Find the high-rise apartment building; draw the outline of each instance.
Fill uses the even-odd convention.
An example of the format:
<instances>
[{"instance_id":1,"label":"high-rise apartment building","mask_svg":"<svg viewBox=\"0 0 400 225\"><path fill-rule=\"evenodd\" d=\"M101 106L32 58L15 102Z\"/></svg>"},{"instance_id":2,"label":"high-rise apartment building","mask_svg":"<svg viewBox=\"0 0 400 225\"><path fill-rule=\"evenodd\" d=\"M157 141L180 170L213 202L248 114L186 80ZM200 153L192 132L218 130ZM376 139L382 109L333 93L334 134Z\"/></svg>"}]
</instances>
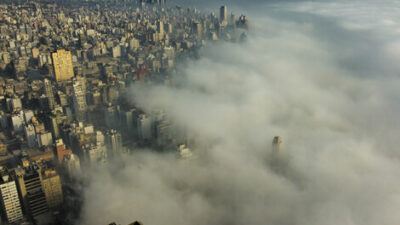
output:
<instances>
[{"instance_id":1,"label":"high-rise apartment building","mask_svg":"<svg viewBox=\"0 0 400 225\"><path fill-rule=\"evenodd\" d=\"M106 146L102 145L98 145L90 144L83 146L82 149L86 163L93 165L95 165L99 163L103 163L107 162L107 156L108 158Z\"/></svg>"},{"instance_id":2,"label":"high-rise apartment building","mask_svg":"<svg viewBox=\"0 0 400 225\"><path fill-rule=\"evenodd\" d=\"M28 214L35 218L36 217L48 213L49 211L44 192L42 187L40 175L40 169L36 166L30 166L25 168L19 168L15 171L17 179L18 186L23 204L26 212Z\"/></svg>"},{"instance_id":3,"label":"high-rise apartment building","mask_svg":"<svg viewBox=\"0 0 400 225\"><path fill-rule=\"evenodd\" d=\"M151 139L152 135L152 123L151 118L146 115L147 114L140 114L138 120L137 119L138 136L140 140L147 140Z\"/></svg>"},{"instance_id":4,"label":"high-rise apartment building","mask_svg":"<svg viewBox=\"0 0 400 225\"><path fill-rule=\"evenodd\" d=\"M56 139L56 152L59 165L60 164L62 163L65 156L71 154L72 154L72 152L71 150L66 148L65 144L64 144L62 139L58 139L57 141Z\"/></svg>"},{"instance_id":5,"label":"high-rise apartment building","mask_svg":"<svg viewBox=\"0 0 400 225\"><path fill-rule=\"evenodd\" d=\"M85 112L87 107L86 96L86 90L85 79L83 78L79 78L75 80L74 79L73 88L73 97L74 111L77 117L81 117Z\"/></svg>"},{"instance_id":6,"label":"high-rise apartment building","mask_svg":"<svg viewBox=\"0 0 400 225\"><path fill-rule=\"evenodd\" d=\"M15 223L23 219L21 204L18 193L16 183L12 176L8 175L10 174L2 168L0 168L1 172L0 185L0 197L1 205L3 220L9 223Z\"/></svg>"},{"instance_id":7,"label":"high-rise apartment building","mask_svg":"<svg viewBox=\"0 0 400 225\"><path fill-rule=\"evenodd\" d=\"M66 170L69 176L72 177L75 175L79 174L81 172L80 167L80 161L78 156L74 154L69 154L71 155L66 155L63 159L63 166Z\"/></svg>"},{"instance_id":8,"label":"high-rise apartment building","mask_svg":"<svg viewBox=\"0 0 400 225\"><path fill-rule=\"evenodd\" d=\"M220 22L228 22L228 11L227 6L223 5L225 6L221 6L220 11Z\"/></svg>"},{"instance_id":9,"label":"high-rise apartment building","mask_svg":"<svg viewBox=\"0 0 400 225\"><path fill-rule=\"evenodd\" d=\"M74 75L73 67L72 58L71 52L63 49L59 49L61 50L57 50L57 52L52 53L53 63L56 81L63 81L71 79Z\"/></svg>"},{"instance_id":10,"label":"high-rise apartment building","mask_svg":"<svg viewBox=\"0 0 400 225\"><path fill-rule=\"evenodd\" d=\"M193 27L195 34L200 37L202 34L202 24L200 22L196 21L193 23Z\"/></svg>"},{"instance_id":11,"label":"high-rise apartment building","mask_svg":"<svg viewBox=\"0 0 400 225\"><path fill-rule=\"evenodd\" d=\"M59 207L63 202L63 196L61 183L59 175L57 174L55 170L54 170L47 169L42 172L41 176L42 180L41 179L43 189L48 207L51 209Z\"/></svg>"},{"instance_id":12,"label":"high-rise apartment building","mask_svg":"<svg viewBox=\"0 0 400 225\"><path fill-rule=\"evenodd\" d=\"M281 152L281 147L283 140L280 136L275 136L273 139L272 145L273 149L273 154L279 154L280 150Z\"/></svg>"},{"instance_id":13,"label":"high-rise apartment building","mask_svg":"<svg viewBox=\"0 0 400 225\"><path fill-rule=\"evenodd\" d=\"M53 88L52 84L49 79L45 79L44 82L44 84L45 94L48 100L48 105L50 109L54 109L56 103L55 100Z\"/></svg>"},{"instance_id":14,"label":"high-rise apartment building","mask_svg":"<svg viewBox=\"0 0 400 225\"><path fill-rule=\"evenodd\" d=\"M288 162L288 156L282 147L283 140L281 137L277 136L276 135L273 139L272 146L271 165L272 167L276 172L283 173L285 172Z\"/></svg>"},{"instance_id":15,"label":"high-rise apartment building","mask_svg":"<svg viewBox=\"0 0 400 225\"><path fill-rule=\"evenodd\" d=\"M19 192L27 215L31 216L39 221L48 218L50 210L59 207L63 201L63 195L60 177L54 169L49 169L42 165L41 166L27 162L24 168L17 168L15 172L17 180Z\"/></svg>"},{"instance_id":16,"label":"high-rise apartment building","mask_svg":"<svg viewBox=\"0 0 400 225\"><path fill-rule=\"evenodd\" d=\"M119 155L122 150L122 141L121 134L116 131L115 129L111 129L106 135L106 143L109 154L109 155L114 156L115 156Z\"/></svg>"}]
</instances>

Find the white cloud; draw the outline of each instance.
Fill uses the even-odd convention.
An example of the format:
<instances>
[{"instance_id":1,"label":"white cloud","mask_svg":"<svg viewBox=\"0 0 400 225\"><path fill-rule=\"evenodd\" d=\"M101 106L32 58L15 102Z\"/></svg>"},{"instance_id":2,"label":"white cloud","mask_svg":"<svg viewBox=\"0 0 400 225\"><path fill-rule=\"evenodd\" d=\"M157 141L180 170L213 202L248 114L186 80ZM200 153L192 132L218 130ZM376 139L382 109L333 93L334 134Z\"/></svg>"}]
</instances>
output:
<instances>
[{"instance_id":1,"label":"white cloud","mask_svg":"<svg viewBox=\"0 0 400 225\"><path fill-rule=\"evenodd\" d=\"M393 60L397 55L381 54L392 39L378 36L381 31L370 27L372 36L367 40L343 39L355 35L360 35L357 30L347 30L340 26L341 20L332 20L323 27L316 21L303 22L289 17L282 21L283 14L277 17L261 18L251 21L261 29L251 33L248 42L242 45L225 43L209 46L203 52L200 60L184 64L173 78L180 87L132 87L132 99L143 109L163 108L173 121L186 127L200 139L213 143L207 148L200 147L193 150L198 156L198 161L178 162L173 156L150 153L139 153L126 160L126 165L120 172L113 174L103 171L95 176L86 194L82 224L103 224L115 220L124 225L134 220L141 220L146 224L271 224L328 225L332 224L367 225L396 225L400 223L400 217L396 211L400 207L399 182L400 169L398 148L400 100L398 70L389 60L371 60L368 55L355 59L356 52L365 52L364 46L375 41L377 53ZM285 150L290 156L286 174L275 173L268 165L272 139L276 134L283 137ZM369 7L358 1L345 9L350 12L367 9L360 20L370 22L375 16L368 17ZM374 68L367 73L355 66L342 64L343 57L351 58L362 67ZM322 14L338 9L335 4L319 3L318 7L326 7ZM326 38L325 33L332 30L344 32L337 38ZM311 3L296 3L297 7L307 13ZM307 18L309 14L300 14L300 18ZM345 11L342 17L348 18Z\"/></svg>"}]
</instances>

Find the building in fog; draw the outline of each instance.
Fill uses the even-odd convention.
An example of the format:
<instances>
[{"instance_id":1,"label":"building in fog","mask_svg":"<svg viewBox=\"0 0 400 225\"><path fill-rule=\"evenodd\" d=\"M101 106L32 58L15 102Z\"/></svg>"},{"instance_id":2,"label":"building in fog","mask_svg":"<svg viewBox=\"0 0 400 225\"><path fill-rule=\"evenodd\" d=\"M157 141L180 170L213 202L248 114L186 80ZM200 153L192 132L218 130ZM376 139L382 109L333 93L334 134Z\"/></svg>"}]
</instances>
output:
<instances>
[{"instance_id":1,"label":"building in fog","mask_svg":"<svg viewBox=\"0 0 400 225\"><path fill-rule=\"evenodd\" d=\"M228 21L228 11L227 6L223 5L225 6L221 6L220 9L220 22L223 23L227 23Z\"/></svg>"},{"instance_id":2,"label":"building in fog","mask_svg":"<svg viewBox=\"0 0 400 225\"><path fill-rule=\"evenodd\" d=\"M282 144L283 144L283 140L281 137L277 136L276 135L273 139L272 144L271 165L274 170L278 172L283 173L286 169L288 162L288 157L286 153L283 149Z\"/></svg>"},{"instance_id":3,"label":"building in fog","mask_svg":"<svg viewBox=\"0 0 400 225\"><path fill-rule=\"evenodd\" d=\"M119 156L122 150L122 141L121 134L114 129L111 129L110 131L106 133L106 144L108 152L108 155L113 156Z\"/></svg>"},{"instance_id":4,"label":"building in fog","mask_svg":"<svg viewBox=\"0 0 400 225\"><path fill-rule=\"evenodd\" d=\"M56 139L56 152L59 165L60 164L62 163L65 156L72 154L72 151L69 149L67 149L65 144L64 144L62 139L58 139L57 141Z\"/></svg>"},{"instance_id":5,"label":"building in fog","mask_svg":"<svg viewBox=\"0 0 400 225\"><path fill-rule=\"evenodd\" d=\"M106 147L107 146L103 145L88 144L82 147L82 148L84 156L84 160L90 165L95 165L99 163L106 163L107 161L108 156Z\"/></svg>"},{"instance_id":6,"label":"building in fog","mask_svg":"<svg viewBox=\"0 0 400 225\"><path fill-rule=\"evenodd\" d=\"M178 146L178 151L180 159L185 159L183 160L190 159L193 157L193 153L192 152L186 145L183 144Z\"/></svg>"},{"instance_id":7,"label":"building in fog","mask_svg":"<svg viewBox=\"0 0 400 225\"><path fill-rule=\"evenodd\" d=\"M282 146L283 140L280 136L275 136L273 139L272 145L273 149L273 153L276 154L280 154L278 153L282 151Z\"/></svg>"},{"instance_id":8,"label":"building in fog","mask_svg":"<svg viewBox=\"0 0 400 225\"><path fill-rule=\"evenodd\" d=\"M55 209L59 207L63 202L63 196L60 178L56 171L51 169L45 169L44 171L43 169L41 176L41 180L43 191L45 195L47 206L51 209Z\"/></svg>"},{"instance_id":9,"label":"building in fog","mask_svg":"<svg viewBox=\"0 0 400 225\"><path fill-rule=\"evenodd\" d=\"M150 117L149 117L145 114L144 114L139 115L139 116L137 124L138 128L138 136L140 140L147 140L151 139L152 135L152 122Z\"/></svg>"},{"instance_id":10,"label":"building in fog","mask_svg":"<svg viewBox=\"0 0 400 225\"><path fill-rule=\"evenodd\" d=\"M73 177L81 172L80 161L78 156L74 154L68 154L70 155L66 155L63 159L63 166L67 172L70 177Z\"/></svg>"}]
</instances>

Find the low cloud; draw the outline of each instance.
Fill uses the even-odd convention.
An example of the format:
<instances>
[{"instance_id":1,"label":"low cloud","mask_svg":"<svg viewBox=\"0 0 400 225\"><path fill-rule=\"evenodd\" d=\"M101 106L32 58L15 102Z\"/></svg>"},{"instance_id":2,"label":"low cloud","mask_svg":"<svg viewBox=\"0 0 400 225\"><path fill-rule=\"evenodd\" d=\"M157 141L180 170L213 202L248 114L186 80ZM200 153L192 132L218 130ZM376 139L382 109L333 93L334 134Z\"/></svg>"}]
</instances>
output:
<instances>
[{"instance_id":1,"label":"low cloud","mask_svg":"<svg viewBox=\"0 0 400 225\"><path fill-rule=\"evenodd\" d=\"M255 13L251 18L252 30L245 44L225 43L210 44L202 50L200 59L180 66L177 73L172 75L173 86L134 86L131 93L132 101L147 112L162 108L173 123L185 128L201 142L193 151L197 159L189 161L180 161L172 154L141 151L124 160L124 167L118 171L101 170L93 173L90 184L85 193L84 209L81 224L106 224L112 220L124 225L137 219L147 224L224 224L327 225L335 224L364 225L396 225L400 223L400 217L396 211L400 206L400 168L398 148L400 144L399 131L400 120L399 69L396 63L398 45L394 41L397 34L391 30L392 22L385 28L369 27L361 30L342 25L353 18L347 15L335 19L330 13L337 9L330 4L318 3L314 8L327 7L312 15L308 3L292 3L291 7L274 3L275 13L267 17ZM273 136L283 137L283 149L287 154L286 172L278 172L270 166ZM361 2L355 2L350 10L356 11L367 7ZM366 34L371 35L364 39L356 39ZM385 19L396 19L387 14ZM363 21L355 23L364 27ZM294 11L296 16L287 16Z\"/></svg>"}]
</instances>

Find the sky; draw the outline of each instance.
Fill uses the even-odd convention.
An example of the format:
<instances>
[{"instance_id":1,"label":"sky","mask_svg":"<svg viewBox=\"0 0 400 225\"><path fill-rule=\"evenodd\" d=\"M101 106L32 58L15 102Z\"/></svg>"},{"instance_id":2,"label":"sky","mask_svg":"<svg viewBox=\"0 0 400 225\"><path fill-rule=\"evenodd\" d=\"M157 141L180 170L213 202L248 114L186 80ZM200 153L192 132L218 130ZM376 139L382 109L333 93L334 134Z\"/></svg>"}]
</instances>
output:
<instances>
[{"instance_id":1,"label":"sky","mask_svg":"<svg viewBox=\"0 0 400 225\"><path fill-rule=\"evenodd\" d=\"M229 10L244 11L250 20L250 28L247 43L210 43L201 51L201 59L180 64L176 73L171 75L174 86L132 86L129 98L147 112L163 109L173 122L185 128L199 143L193 151L196 159L178 162L174 154L159 154L144 150L124 159L124 166L118 170L96 169L85 192L83 212L80 224L107 224L113 221L124 225L138 219L145 224L184 225L210 224L333 225L400 225L400 215L396 212L400 205L400 165L399 161L400 89L400 30L399 1L257 1L225 1ZM271 166L273 136L281 136L284 161L278 168ZM209 3L192 1L205 10L220 4L218 0Z\"/></svg>"}]
</instances>

